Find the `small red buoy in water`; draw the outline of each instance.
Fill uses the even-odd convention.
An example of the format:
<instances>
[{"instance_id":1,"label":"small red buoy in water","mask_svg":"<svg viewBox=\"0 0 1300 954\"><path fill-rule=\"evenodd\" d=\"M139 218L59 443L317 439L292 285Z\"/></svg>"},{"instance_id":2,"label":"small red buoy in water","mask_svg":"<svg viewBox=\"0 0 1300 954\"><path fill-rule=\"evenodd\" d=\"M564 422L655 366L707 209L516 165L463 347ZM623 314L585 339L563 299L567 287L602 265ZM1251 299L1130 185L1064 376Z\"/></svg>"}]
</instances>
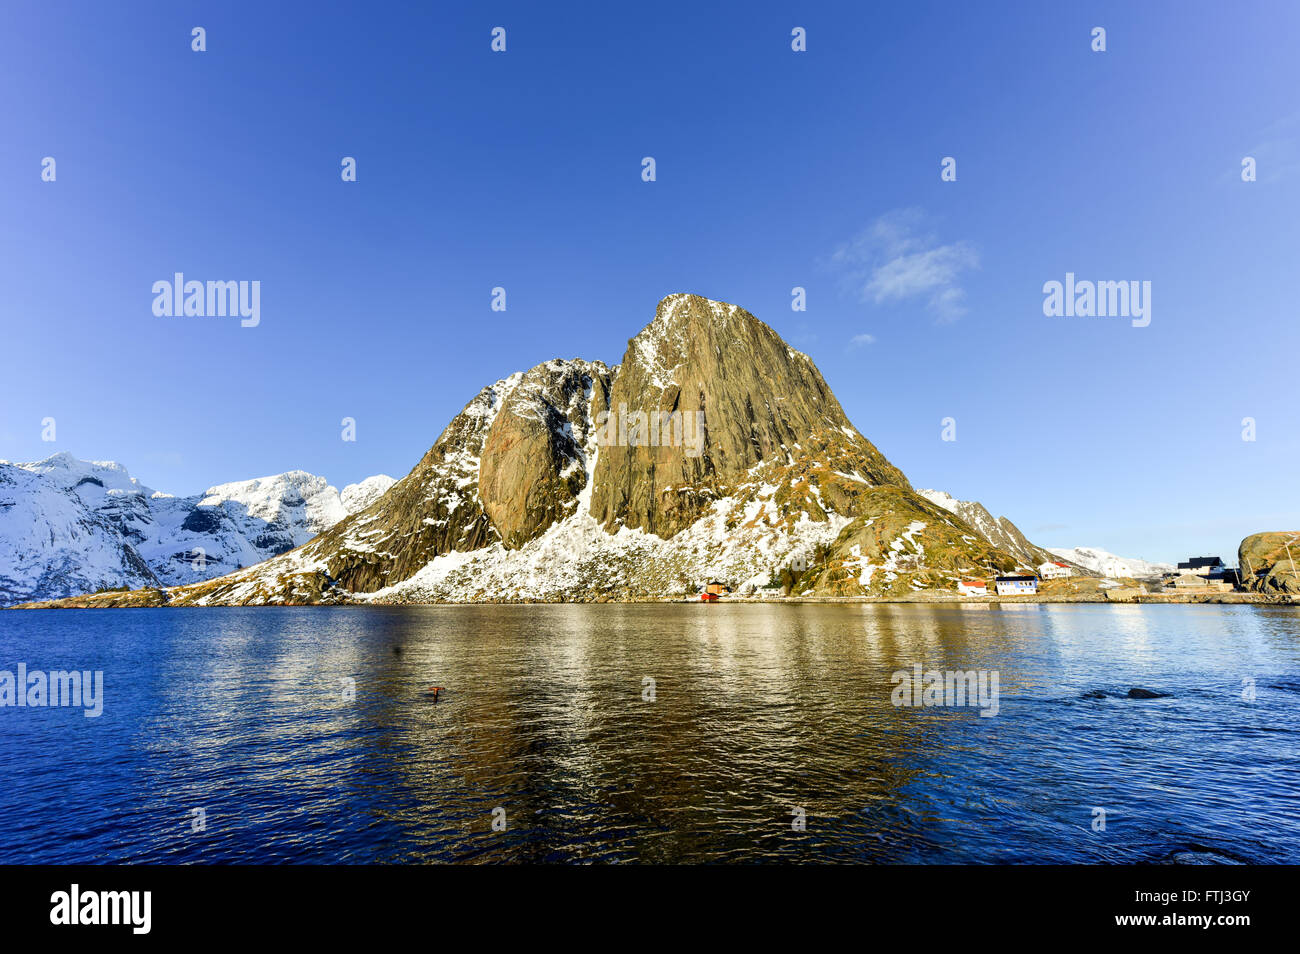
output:
<instances>
[{"instance_id":1,"label":"small red buoy in water","mask_svg":"<svg viewBox=\"0 0 1300 954\"><path fill-rule=\"evenodd\" d=\"M443 687L429 687L429 691L432 692L435 704L438 700L439 693L442 691Z\"/></svg>"}]
</instances>

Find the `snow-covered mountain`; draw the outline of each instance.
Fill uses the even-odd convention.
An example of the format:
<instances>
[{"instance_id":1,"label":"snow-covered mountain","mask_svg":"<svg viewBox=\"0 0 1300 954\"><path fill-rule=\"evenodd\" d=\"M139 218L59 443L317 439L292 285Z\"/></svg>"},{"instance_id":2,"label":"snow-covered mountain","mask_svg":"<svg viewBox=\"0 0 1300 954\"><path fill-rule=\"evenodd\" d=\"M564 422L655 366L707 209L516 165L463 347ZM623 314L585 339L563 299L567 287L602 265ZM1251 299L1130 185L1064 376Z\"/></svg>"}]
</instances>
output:
<instances>
[{"instance_id":1,"label":"snow-covered mountain","mask_svg":"<svg viewBox=\"0 0 1300 954\"><path fill-rule=\"evenodd\" d=\"M27 600L56 598L116 587L138 588L159 585L156 577L135 549L126 544L110 520L89 507L77 492L64 489L40 474L0 461L0 606Z\"/></svg>"},{"instance_id":2,"label":"snow-covered mountain","mask_svg":"<svg viewBox=\"0 0 1300 954\"><path fill-rule=\"evenodd\" d=\"M26 463L0 462L0 605L70 596L102 589L170 586L201 581L254 564L297 547L367 505L394 482L382 474L338 491L323 478L301 471L214 486L202 494L182 498L156 492L139 482L119 463L80 460L64 452L41 461Z\"/></svg>"},{"instance_id":3,"label":"snow-covered mountain","mask_svg":"<svg viewBox=\"0 0 1300 954\"><path fill-rule=\"evenodd\" d=\"M349 514L358 512L365 509L382 496L396 483L395 479L387 475L380 474L369 477L358 483L346 485L340 493L340 499L344 510Z\"/></svg>"},{"instance_id":4,"label":"snow-covered mountain","mask_svg":"<svg viewBox=\"0 0 1300 954\"><path fill-rule=\"evenodd\" d=\"M795 594L827 596L896 596L926 591L953 594L958 581L1034 567L1057 556L1027 540L1011 521L939 491L918 491L850 421L810 357L788 346L773 329L735 305L680 293L662 299L651 322L630 340L621 364L556 358L484 386L453 418L410 472L398 482L375 477L334 496L323 480L299 473L213 488L205 498L163 506L148 496L148 515L172 528L177 518L152 516L170 505L186 512L180 526L213 534L229 524L233 538L219 550L232 563L266 553L280 554L224 575L167 589L105 594L75 605L229 605L307 603L639 600L684 596L709 579L725 580L743 592L778 581ZM167 550L194 543L175 532L155 535L118 514L117 522L137 531L153 566L184 562ZM115 472L106 496L132 497L128 477ZM338 522L292 549L287 549L331 519ZM255 534L240 521L261 521ZM1087 565L1068 556L1081 575ZM258 552L240 557L243 543Z\"/></svg>"},{"instance_id":5,"label":"snow-covered mountain","mask_svg":"<svg viewBox=\"0 0 1300 954\"><path fill-rule=\"evenodd\" d=\"M410 473L369 505L295 550L218 578L154 594L106 595L83 605L209 605L297 603L651 599L690 593L704 580L718 578L743 589L766 584L776 574L796 593L842 596L953 592L960 578L988 578L1038 553L1014 528L991 519L978 531L958 512L922 496L849 420L812 360L783 341L771 328L737 306L691 295L670 295L660 302L652 321L630 340L621 364L610 368L598 361L552 360L489 384L454 417ZM989 542L994 533L1014 552Z\"/></svg>"},{"instance_id":6,"label":"snow-covered mountain","mask_svg":"<svg viewBox=\"0 0 1300 954\"><path fill-rule=\"evenodd\" d=\"M1050 552L1064 560L1078 564L1095 573L1110 578L1121 578L1144 579L1160 578L1164 573L1174 571L1174 564L1150 562L1134 558L1122 558L1099 548L1076 547L1074 548L1049 548Z\"/></svg>"}]
</instances>

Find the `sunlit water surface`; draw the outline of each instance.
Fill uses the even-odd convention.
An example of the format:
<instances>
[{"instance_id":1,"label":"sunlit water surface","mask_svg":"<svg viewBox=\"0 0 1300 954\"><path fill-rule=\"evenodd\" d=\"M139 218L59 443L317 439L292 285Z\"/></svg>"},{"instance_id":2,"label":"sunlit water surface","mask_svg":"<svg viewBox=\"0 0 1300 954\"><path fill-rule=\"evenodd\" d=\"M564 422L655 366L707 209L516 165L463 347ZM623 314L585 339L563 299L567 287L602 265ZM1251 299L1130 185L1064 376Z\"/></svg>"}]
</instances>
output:
<instances>
[{"instance_id":1,"label":"sunlit water surface","mask_svg":"<svg viewBox=\"0 0 1300 954\"><path fill-rule=\"evenodd\" d=\"M291 862L586 861L1123 862L1187 860L1300 863L1300 611L1281 607L1148 606L680 605L22 611L0 613L0 668L104 670L105 713L91 720L75 709L0 708L0 862ZM892 705L893 674L920 663L928 670L998 671L1000 712L988 719L972 708L905 708ZM1170 694L1150 701L1122 698L1135 685ZM427 689L446 687L436 705Z\"/></svg>"}]
</instances>

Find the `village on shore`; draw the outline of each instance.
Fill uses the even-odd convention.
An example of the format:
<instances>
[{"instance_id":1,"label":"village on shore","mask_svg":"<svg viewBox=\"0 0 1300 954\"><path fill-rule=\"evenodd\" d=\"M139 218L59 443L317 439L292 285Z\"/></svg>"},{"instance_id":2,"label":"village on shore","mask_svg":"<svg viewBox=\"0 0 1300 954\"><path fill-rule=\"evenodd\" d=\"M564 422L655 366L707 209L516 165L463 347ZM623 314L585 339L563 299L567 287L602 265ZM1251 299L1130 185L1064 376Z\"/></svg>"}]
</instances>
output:
<instances>
[{"instance_id":1,"label":"village on shore","mask_svg":"<svg viewBox=\"0 0 1300 954\"><path fill-rule=\"evenodd\" d=\"M726 601L859 603L872 602L916 603L989 601L994 603L1002 601L1018 602L1267 603L1300 604L1300 598L1293 594L1252 592L1244 584L1240 568L1227 566L1219 556L1191 557L1160 576L1142 579L1085 575L1063 561L1047 561L1036 567L1036 573L1013 573L986 579L960 579L950 591L930 590L880 596L830 596L792 595L787 569L774 570L768 584L753 586L734 586L727 581L714 579L701 584L689 599L710 602ZM802 568L797 559L789 570L798 573Z\"/></svg>"}]
</instances>

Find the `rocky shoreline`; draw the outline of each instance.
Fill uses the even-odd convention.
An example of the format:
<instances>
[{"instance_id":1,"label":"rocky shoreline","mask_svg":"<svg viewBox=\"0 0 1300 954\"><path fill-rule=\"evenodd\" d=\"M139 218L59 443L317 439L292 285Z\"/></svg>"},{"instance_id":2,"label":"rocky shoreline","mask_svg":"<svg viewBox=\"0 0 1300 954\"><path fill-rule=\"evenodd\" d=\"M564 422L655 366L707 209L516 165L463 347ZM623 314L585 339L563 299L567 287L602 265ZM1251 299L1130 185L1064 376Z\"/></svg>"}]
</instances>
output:
<instances>
[{"instance_id":1,"label":"rocky shoreline","mask_svg":"<svg viewBox=\"0 0 1300 954\"><path fill-rule=\"evenodd\" d=\"M945 593L880 596L768 596L724 597L715 604L921 604L973 606L992 606L1012 604L1220 604L1300 606L1300 595L1236 592L1212 594L1148 593L1126 595L1116 598L1097 594L1075 595L1047 595L975 598ZM276 606L339 608L375 606L478 606L488 605L609 604L630 605L634 604L699 603L697 597L645 598L513 600L383 602L378 600L328 603L305 602L268 604ZM126 609L191 607L195 604L172 604L160 593L153 599L142 598L141 590L122 593L99 594L16 605L8 609Z\"/></svg>"}]
</instances>

